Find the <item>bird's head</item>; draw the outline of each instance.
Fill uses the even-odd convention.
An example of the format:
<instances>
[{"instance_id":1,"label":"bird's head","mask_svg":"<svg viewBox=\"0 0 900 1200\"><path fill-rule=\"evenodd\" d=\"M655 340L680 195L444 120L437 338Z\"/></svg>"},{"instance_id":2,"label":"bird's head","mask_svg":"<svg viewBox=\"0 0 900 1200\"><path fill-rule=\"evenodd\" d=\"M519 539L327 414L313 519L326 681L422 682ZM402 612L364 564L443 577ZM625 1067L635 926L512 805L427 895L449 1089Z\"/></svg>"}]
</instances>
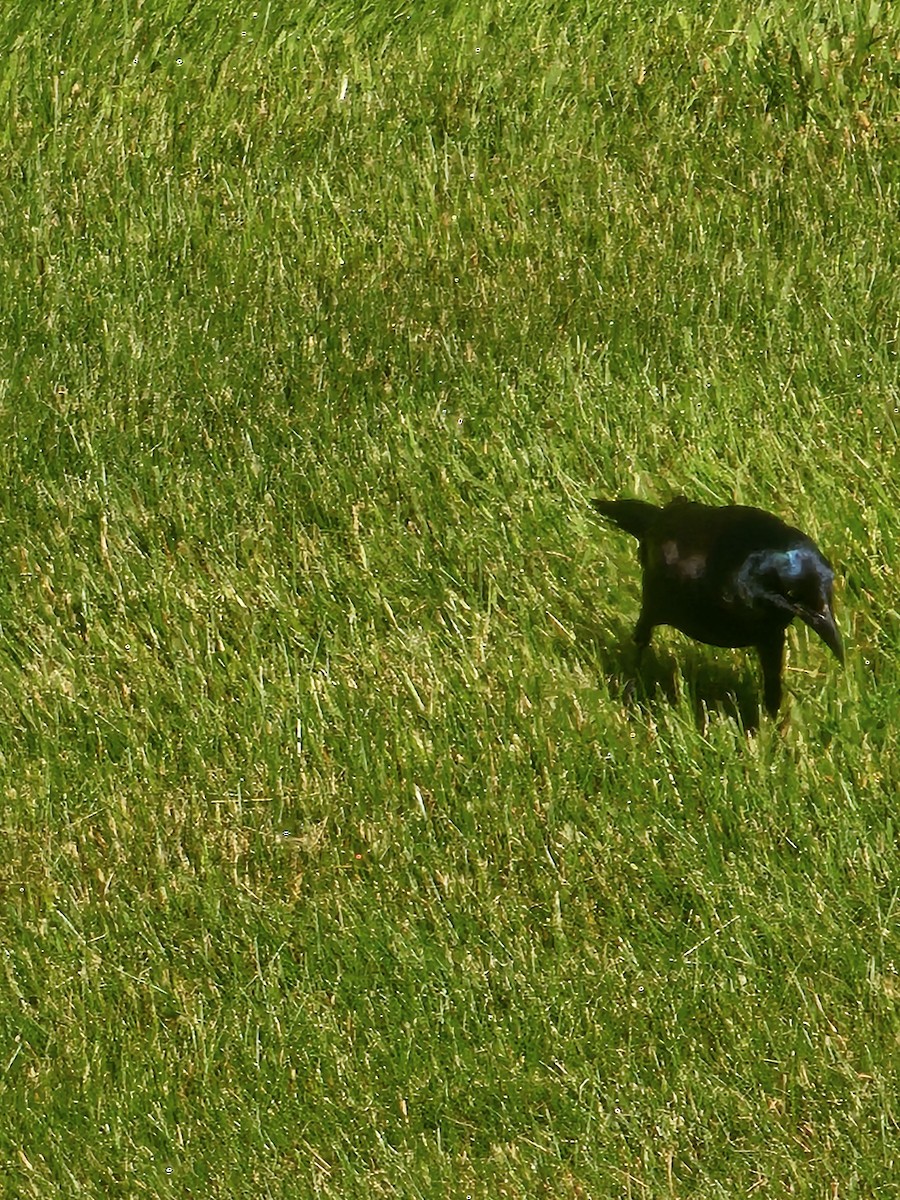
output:
<instances>
[{"instance_id":1,"label":"bird's head","mask_svg":"<svg viewBox=\"0 0 900 1200\"><path fill-rule=\"evenodd\" d=\"M750 555L738 573L738 589L754 604L774 607L793 617L798 617L817 633L841 663L845 660L842 639L833 615L833 571L829 562L811 541L805 540L786 550L765 550Z\"/></svg>"}]
</instances>

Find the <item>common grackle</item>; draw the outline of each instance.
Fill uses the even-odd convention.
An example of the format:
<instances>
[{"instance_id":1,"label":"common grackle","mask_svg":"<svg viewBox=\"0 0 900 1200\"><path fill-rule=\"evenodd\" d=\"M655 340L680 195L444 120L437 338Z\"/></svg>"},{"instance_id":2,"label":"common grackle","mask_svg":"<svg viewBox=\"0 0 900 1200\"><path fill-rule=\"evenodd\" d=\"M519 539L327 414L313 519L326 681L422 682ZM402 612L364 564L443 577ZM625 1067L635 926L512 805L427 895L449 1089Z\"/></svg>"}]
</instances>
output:
<instances>
[{"instance_id":1,"label":"common grackle","mask_svg":"<svg viewBox=\"0 0 900 1200\"><path fill-rule=\"evenodd\" d=\"M811 538L764 510L743 506L713 507L678 497L662 508L634 499L592 500L593 508L639 540L639 555L643 573L641 612L633 635L640 654L650 642L655 625L671 625L699 642L726 647L755 646L762 662L765 708L774 717L781 703L785 630L796 616L808 624L843 663L843 643L832 612L833 570Z\"/></svg>"}]
</instances>

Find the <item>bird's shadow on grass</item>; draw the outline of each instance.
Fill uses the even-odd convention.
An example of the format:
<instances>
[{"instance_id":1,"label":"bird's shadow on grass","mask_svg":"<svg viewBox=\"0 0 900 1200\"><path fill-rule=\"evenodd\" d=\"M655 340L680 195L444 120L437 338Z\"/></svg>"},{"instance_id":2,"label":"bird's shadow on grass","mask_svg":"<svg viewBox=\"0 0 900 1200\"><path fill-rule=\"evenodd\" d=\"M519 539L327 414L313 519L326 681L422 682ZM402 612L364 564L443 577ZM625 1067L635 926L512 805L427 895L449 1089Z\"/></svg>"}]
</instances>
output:
<instances>
[{"instance_id":1,"label":"bird's shadow on grass","mask_svg":"<svg viewBox=\"0 0 900 1200\"><path fill-rule=\"evenodd\" d=\"M685 644L670 649L658 635L659 644L653 644L639 656L629 627L617 622L609 627L583 625L578 631L578 645L598 665L608 684L611 696L620 698L625 706L645 708L652 713L664 706L676 707L683 692L689 698L696 723L701 730L706 726L710 713L715 712L735 721L747 732L758 730L760 721L759 685L752 674L752 664L731 663L715 658L716 651Z\"/></svg>"}]
</instances>

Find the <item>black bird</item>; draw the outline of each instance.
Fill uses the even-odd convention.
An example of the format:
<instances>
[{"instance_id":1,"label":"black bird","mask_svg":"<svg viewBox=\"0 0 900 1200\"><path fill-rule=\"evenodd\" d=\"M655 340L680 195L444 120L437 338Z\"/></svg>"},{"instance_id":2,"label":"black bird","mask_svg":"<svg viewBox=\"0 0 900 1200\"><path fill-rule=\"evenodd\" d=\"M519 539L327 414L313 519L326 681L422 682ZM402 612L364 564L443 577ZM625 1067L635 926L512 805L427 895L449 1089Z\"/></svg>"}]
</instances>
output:
<instances>
[{"instance_id":1,"label":"black bird","mask_svg":"<svg viewBox=\"0 0 900 1200\"><path fill-rule=\"evenodd\" d=\"M633 635L640 654L650 642L655 625L670 625L699 641L721 647L756 646L762 666L765 708L774 717L781 703L785 630L796 616L810 626L843 663L843 643L832 612L833 569L811 538L764 510L743 506L712 507L679 497L662 507L634 499L592 500L593 508L639 540L639 555L643 572L641 612Z\"/></svg>"}]
</instances>

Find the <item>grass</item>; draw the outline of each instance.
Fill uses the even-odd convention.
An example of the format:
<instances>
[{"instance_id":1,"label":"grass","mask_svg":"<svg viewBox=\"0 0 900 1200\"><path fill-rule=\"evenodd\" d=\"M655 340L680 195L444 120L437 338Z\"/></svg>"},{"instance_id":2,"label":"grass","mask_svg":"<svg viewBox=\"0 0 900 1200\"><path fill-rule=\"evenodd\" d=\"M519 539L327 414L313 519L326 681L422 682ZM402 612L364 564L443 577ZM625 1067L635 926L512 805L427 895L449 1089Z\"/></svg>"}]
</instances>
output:
<instances>
[{"instance_id":1,"label":"grass","mask_svg":"<svg viewBox=\"0 0 900 1200\"><path fill-rule=\"evenodd\" d=\"M409 7L128 4L106 14L62 1L51 13L14 3L3 18L0 75L0 305L7 333L0 358L0 787L2 791L0 1169L8 1196L875 1197L898 1178L898 787L898 244L900 28L890 5L841 3L595 6L530 2ZM762 504L807 529L836 563L845 671L802 629L790 634L787 720L758 726L756 663L660 632L655 687L640 707L622 702L639 587L632 543L590 518L588 496L619 493Z\"/></svg>"}]
</instances>

